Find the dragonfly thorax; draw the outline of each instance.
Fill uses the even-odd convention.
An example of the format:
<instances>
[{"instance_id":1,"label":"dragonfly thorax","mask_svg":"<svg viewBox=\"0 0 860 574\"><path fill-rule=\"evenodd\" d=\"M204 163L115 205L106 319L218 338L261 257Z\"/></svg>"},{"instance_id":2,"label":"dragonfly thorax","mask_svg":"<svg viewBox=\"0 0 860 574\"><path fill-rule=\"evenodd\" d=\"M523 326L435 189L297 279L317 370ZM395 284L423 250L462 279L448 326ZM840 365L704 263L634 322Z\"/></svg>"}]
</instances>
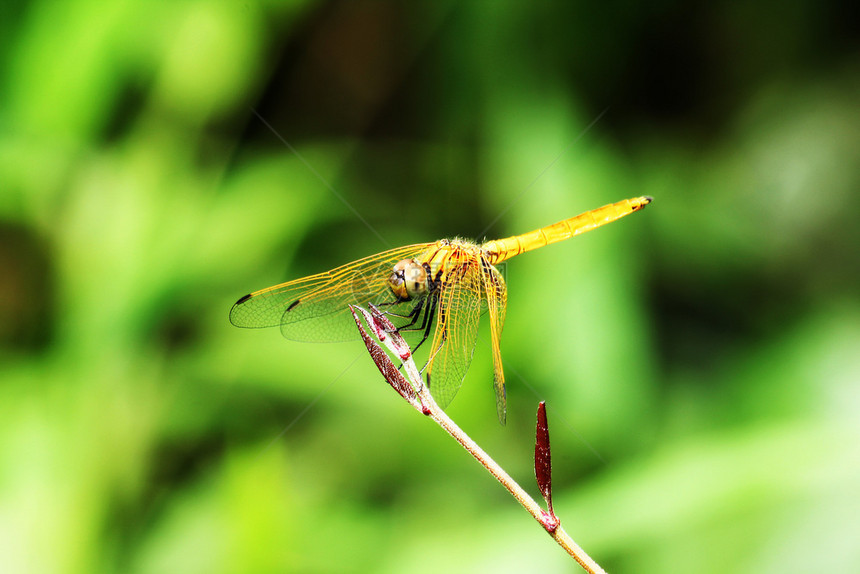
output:
<instances>
[{"instance_id":1,"label":"dragonfly thorax","mask_svg":"<svg viewBox=\"0 0 860 574\"><path fill-rule=\"evenodd\" d=\"M391 275L388 280L388 285L396 297L400 300L407 300L424 296L427 293L429 285L429 266L423 265L415 259L405 259L398 262L394 267Z\"/></svg>"}]
</instances>

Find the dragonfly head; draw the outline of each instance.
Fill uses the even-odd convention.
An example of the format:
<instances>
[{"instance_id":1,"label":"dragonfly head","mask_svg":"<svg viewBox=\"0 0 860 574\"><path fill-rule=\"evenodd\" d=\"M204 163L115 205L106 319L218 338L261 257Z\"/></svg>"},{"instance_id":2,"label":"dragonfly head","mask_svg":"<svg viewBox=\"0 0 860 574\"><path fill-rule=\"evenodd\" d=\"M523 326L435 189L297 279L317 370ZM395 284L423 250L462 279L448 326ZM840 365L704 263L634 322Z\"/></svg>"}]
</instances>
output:
<instances>
[{"instance_id":1,"label":"dragonfly head","mask_svg":"<svg viewBox=\"0 0 860 574\"><path fill-rule=\"evenodd\" d=\"M393 293L401 300L408 300L414 298L419 298L427 293L428 289L428 271L423 265L414 259L405 259L398 262L394 267L391 275L388 280L388 284Z\"/></svg>"}]
</instances>

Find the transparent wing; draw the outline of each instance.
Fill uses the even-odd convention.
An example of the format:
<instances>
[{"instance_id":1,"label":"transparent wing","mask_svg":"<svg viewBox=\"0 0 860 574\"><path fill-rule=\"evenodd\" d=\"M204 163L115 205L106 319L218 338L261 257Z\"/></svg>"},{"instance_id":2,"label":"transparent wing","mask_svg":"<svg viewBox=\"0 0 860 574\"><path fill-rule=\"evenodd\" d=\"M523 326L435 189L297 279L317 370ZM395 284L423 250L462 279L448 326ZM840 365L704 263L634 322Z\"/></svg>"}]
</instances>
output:
<instances>
[{"instance_id":1,"label":"transparent wing","mask_svg":"<svg viewBox=\"0 0 860 574\"><path fill-rule=\"evenodd\" d=\"M449 261L450 268L446 274L445 280L440 290L436 325L430 359L426 371L429 388L435 400L442 408L446 408L458 392L472 359L476 341L480 316L483 287L478 259L470 254L461 254L465 257L459 261Z\"/></svg>"},{"instance_id":2,"label":"transparent wing","mask_svg":"<svg viewBox=\"0 0 860 574\"><path fill-rule=\"evenodd\" d=\"M369 303L380 304L394 302L394 297L386 283L396 262L408 258L418 258L434 245L426 243L397 248L364 258L332 270L257 291L241 298L234 304L230 312L230 322L237 327L256 328L280 326L282 335L290 340L316 342L336 342L358 339L358 333L348 308L350 304L365 306Z\"/></svg>"},{"instance_id":3,"label":"transparent wing","mask_svg":"<svg viewBox=\"0 0 860 574\"><path fill-rule=\"evenodd\" d=\"M506 399L505 380L501 357L500 342L504 323L506 308L506 285L503 277L500 272L482 257L482 275L484 290L486 294L487 307L490 323L491 338L494 372L494 387L498 418L503 426L506 422Z\"/></svg>"}]
</instances>

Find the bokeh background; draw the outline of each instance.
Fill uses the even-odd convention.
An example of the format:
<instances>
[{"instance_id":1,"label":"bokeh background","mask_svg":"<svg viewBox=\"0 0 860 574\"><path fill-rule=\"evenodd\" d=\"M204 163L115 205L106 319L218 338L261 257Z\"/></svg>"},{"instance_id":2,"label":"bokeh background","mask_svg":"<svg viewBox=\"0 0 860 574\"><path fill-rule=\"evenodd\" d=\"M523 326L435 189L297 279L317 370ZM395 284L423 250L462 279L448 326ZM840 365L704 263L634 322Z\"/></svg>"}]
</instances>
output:
<instances>
[{"instance_id":1,"label":"bokeh background","mask_svg":"<svg viewBox=\"0 0 860 574\"><path fill-rule=\"evenodd\" d=\"M4 1L0 21L0 564L2 572L578 572L578 568L485 472L432 423L410 410L381 380L360 344L302 344L282 340L277 330L240 331L226 321L231 303L249 291L326 269L393 246L452 236L492 239L526 231L613 201L644 194L656 197L649 209L585 236L513 259L508 265L509 307L502 347L509 381L508 426L496 422L486 329L462 391L447 412L537 497L532 466L535 408L547 399L553 444L555 507L572 537L610 572L857 572L860 568L860 225L860 40L857 4L848 2L482 2L111 2Z\"/></svg>"}]
</instances>

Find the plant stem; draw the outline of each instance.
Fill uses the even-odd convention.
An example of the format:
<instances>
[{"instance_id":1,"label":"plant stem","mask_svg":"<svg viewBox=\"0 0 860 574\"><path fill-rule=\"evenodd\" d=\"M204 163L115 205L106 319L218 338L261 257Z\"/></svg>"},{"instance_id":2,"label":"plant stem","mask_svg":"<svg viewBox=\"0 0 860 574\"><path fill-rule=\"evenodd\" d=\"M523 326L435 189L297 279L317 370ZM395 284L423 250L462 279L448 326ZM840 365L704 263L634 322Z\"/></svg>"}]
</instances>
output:
<instances>
[{"instance_id":1,"label":"plant stem","mask_svg":"<svg viewBox=\"0 0 860 574\"><path fill-rule=\"evenodd\" d=\"M358 329L371 357L389 384L415 409L430 417L456 440L498 480L563 548L590 574L605 574L604 570L579 547L562 528L558 519L554 514L545 512L512 477L505 472L496 462L447 416L435 401L415 365L410 348L397 330L377 308L371 305L371 312L357 306L350 307ZM362 326L359 314L363 315L375 338L401 359L406 376L402 375L379 345Z\"/></svg>"},{"instance_id":2,"label":"plant stem","mask_svg":"<svg viewBox=\"0 0 860 574\"><path fill-rule=\"evenodd\" d=\"M500 466L476 443L435 403L426 386L422 385L418 392L421 402L429 408L429 416L456 440L503 485L536 520L543 525L543 510L537 502ZM555 530L549 533L563 549L569 553L589 574L605 574L604 570L581 548L573 540L560 525Z\"/></svg>"}]
</instances>

